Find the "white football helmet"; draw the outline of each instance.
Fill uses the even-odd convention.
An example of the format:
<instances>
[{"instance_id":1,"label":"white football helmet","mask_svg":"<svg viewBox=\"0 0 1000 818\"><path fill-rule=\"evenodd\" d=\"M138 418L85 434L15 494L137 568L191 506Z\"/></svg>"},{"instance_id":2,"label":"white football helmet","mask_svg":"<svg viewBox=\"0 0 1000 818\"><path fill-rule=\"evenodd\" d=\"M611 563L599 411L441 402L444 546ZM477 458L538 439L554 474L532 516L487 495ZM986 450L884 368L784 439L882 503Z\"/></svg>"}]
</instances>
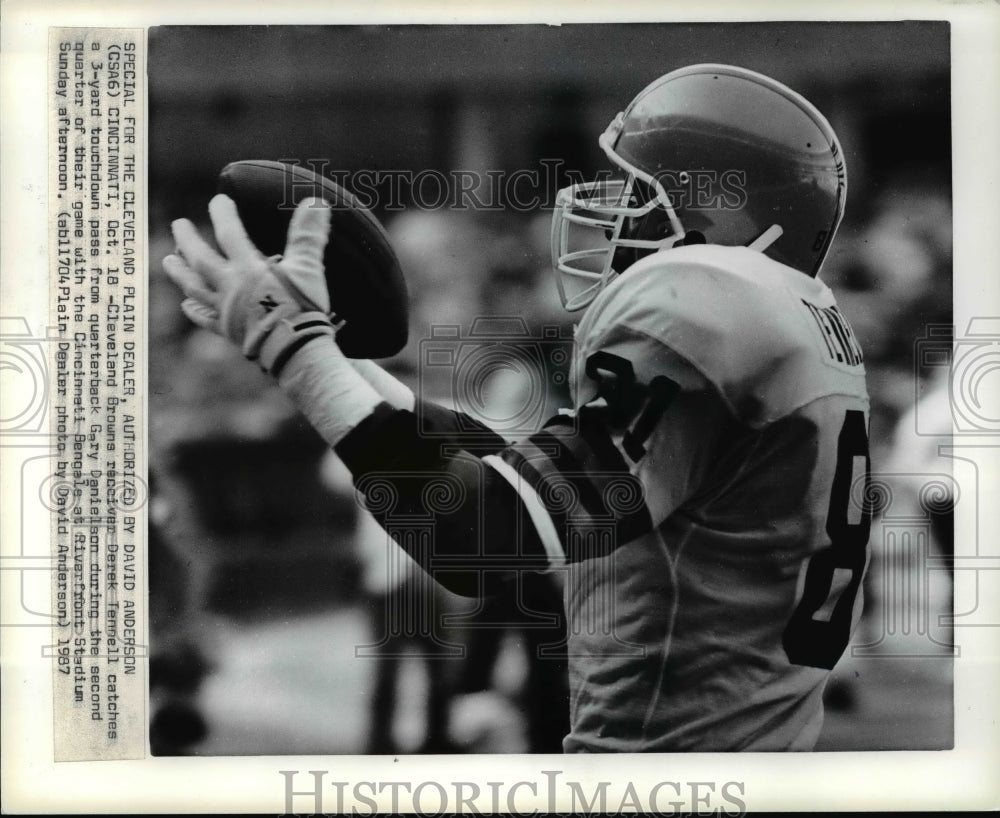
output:
<instances>
[{"instance_id":1,"label":"white football helmet","mask_svg":"<svg viewBox=\"0 0 1000 818\"><path fill-rule=\"evenodd\" d=\"M587 306L606 285L641 256L677 245L703 243L750 247L808 275L816 276L843 216L846 193L846 170L841 147L831 125L809 101L776 80L743 68L704 63L679 69L652 82L611 123L598 141L619 177L566 187L558 192L552 226L552 257L560 297L566 310L575 311Z\"/></svg>"}]
</instances>

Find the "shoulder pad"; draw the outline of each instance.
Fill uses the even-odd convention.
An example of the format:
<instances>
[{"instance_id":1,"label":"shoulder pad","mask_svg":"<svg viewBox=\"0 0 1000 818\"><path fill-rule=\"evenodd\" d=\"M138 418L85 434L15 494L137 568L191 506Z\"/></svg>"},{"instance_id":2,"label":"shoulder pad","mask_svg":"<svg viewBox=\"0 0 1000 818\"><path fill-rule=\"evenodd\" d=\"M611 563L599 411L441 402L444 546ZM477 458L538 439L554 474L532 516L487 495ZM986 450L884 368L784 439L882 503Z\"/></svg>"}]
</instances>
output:
<instances>
[{"instance_id":1,"label":"shoulder pad","mask_svg":"<svg viewBox=\"0 0 1000 818\"><path fill-rule=\"evenodd\" d=\"M684 359L719 391L732 412L742 421L754 426L766 424L821 396L838 392L865 396L863 368L859 353L846 363L833 359L815 311L831 310L839 316L832 293L825 285L748 248L705 245L666 250L642 259L611 283L588 309L576 332L579 352L584 358L598 349L615 351L615 347L634 349L636 337L646 338L652 347L662 346ZM638 376L642 367L641 361L633 361ZM845 320L845 333L854 340Z\"/></svg>"}]
</instances>

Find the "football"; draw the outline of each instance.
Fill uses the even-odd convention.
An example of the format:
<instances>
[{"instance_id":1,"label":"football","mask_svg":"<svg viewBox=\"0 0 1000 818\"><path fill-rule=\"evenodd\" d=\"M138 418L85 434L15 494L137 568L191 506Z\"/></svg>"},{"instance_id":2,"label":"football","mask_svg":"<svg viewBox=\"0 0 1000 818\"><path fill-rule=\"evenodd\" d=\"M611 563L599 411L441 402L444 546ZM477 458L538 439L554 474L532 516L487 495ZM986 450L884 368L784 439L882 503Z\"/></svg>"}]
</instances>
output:
<instances>
[{"instance_id":1,"label":"football","mask_svg":"<svg viewBox=\"0 0 1000 818\"><path fill-rule=\"evenodd\" d=\"M374 215L351 193L331 180L300 166L265 160L245 160L228 164L219 174L218 191L233 199L249 236L261 252L268 256L283 253L294 205L309 197L321 197L331 205L331 231L324 258L326 281L335 317L346 322L337 334L337 343L346 356L353 358L384 358L397 354L406 345L408 333L408 307L406 286L400 266L384 228Z\"/></svg>"}]
</instances>

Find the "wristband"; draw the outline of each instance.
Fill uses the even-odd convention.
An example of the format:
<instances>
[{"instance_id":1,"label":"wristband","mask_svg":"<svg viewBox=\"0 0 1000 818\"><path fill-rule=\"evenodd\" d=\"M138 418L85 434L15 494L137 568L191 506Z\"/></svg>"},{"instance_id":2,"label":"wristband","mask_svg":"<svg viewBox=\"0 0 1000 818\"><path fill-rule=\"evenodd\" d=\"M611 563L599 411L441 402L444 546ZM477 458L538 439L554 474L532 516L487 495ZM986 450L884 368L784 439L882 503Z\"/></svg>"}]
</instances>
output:
<instances>
[{"instance_id":1,"label":"wristband","mask_svg":"<svg viewBox=\"0 0 1000 818\"><path fill-rule=\"evenodd\" d=\"M285 365L297 351L310 341L316 338L334 336L334 329L328 316L321 312L306 312L297 314L293 317L280 319L270 330L260 347L258 358L261 368L277 379Z\"/></svg>"}]
</instances>

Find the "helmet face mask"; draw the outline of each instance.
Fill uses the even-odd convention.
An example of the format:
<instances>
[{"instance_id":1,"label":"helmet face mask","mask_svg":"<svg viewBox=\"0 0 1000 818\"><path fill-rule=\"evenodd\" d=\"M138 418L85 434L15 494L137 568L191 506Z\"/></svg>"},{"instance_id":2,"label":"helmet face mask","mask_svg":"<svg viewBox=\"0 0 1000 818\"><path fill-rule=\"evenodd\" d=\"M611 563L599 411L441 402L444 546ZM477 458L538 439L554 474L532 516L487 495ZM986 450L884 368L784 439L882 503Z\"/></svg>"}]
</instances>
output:
<instances>
[{"instance_id":1,"label":"helmet face mask","mask_svg":"<svg viewBox=\"0 0 1000 818\"><path fill-rule=\"evenodd\" d=\"M808 101L779 82L739 67L697 64L666 74L645 88L599 137L600 148L625 179L573 185L558 192L552 227L552 260L562 305L571 312L587 306L599 292L640 257L682 244L704 243L749 247L810 276L816 275L843 214L847 183L842 152L830 124Z\"/></svg>"},{"instance_id":2,"label":"helmet face mask","mask_svg":"<svg viewBox=\"0 0 1000 818\"><path fill-rule=\"evenodd\" d=\"M629 173L624 179L612 179L578 184L560 190L557 195L552 228L552 256L560 298L568 311L576 311L588 305L602 288L623 270L622 261L630 258L629 265L640 255L671 247L684 236L669 197L661 184L648 185L635 174ZM654 223L663 224L667 228L659 239L651 237L641 227Z\"/></svg>"}]
</instances>

